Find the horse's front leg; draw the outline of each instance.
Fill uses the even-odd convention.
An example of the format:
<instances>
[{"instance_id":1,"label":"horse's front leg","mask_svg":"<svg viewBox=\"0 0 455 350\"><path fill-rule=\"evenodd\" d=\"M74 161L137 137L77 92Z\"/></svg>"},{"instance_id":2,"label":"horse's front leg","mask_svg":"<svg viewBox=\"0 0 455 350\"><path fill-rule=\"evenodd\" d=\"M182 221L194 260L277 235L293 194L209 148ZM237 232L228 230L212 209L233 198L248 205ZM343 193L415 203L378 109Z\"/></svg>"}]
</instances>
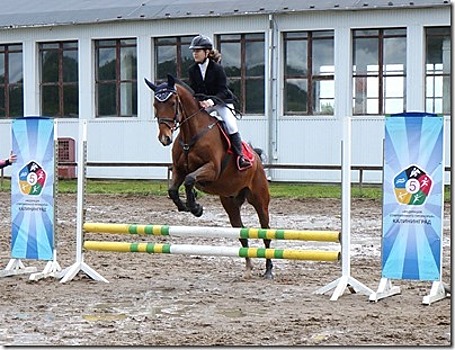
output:
<instances>
[{"instance_id":1,"label":"horse's front leg","mask_svg":"<svg viewBox=\"0 0 455 350\"><path fill-rule=\"evenodd\" d=\"M195 189L194 188L196 181L195 177L191 174L190 174L186 176L185 181L186 202L186 206L191 213L197 217L198 217L202 216L203 212L203 207L198 203L196 201Z\"/></svg>"},{"instance_id":2,"label":"horse's front leg","mask_svg":"<svg viewBox=\"0 0 455 350\"><path fill-rule=\"evenodd\" d=\"M191 213L197 217L200 217L203 213L203 208L200 204L196 202L196 197L194 189L196 182L208 182L216 180L217 173L212 163L207 163L195 171L187 175L185 178L184 184L187 198L186 205Z\"/></svg>"},{"instance_id":3,"label":"horse's front leg","mask_svg":"<svg viewBox=\"0 0 455 350\"><path fill-rule=\"evenodd\" d=\"M180 211L189 211L188 207L185 204L181 199L179 195L179 189L183 182L184 178L185 177L177 175L177 172L173 172L172 175L171 184L168 190L168 194L169 196L177 207L179 212Z\"/></svg>"}]
</instances>

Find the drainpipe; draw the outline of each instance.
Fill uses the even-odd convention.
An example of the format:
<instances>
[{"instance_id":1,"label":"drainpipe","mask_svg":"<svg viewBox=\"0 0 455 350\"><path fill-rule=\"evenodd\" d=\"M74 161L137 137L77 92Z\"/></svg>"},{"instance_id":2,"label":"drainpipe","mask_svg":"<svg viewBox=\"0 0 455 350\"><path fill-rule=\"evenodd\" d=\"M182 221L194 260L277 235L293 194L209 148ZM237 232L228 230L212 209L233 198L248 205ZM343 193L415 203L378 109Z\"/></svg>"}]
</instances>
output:
<instances>
[{"instance_id":1,"label":"drainpipe","mask_svg":"<svg viewBox=\"0 0 455 350\"><path fill-rule=\"evenodd\" d=\"M277 97L276 93L277 89L276 66L276 22L273 14L269 14L268 42L268 55L267 59L268 67L268 72L267 89L268 93L266 99L266 107L268 130L268 138L267 157L269 164L278 159L277 150ZM266 173L270 176L270 169Z\"/></svg>"}]
</instances>

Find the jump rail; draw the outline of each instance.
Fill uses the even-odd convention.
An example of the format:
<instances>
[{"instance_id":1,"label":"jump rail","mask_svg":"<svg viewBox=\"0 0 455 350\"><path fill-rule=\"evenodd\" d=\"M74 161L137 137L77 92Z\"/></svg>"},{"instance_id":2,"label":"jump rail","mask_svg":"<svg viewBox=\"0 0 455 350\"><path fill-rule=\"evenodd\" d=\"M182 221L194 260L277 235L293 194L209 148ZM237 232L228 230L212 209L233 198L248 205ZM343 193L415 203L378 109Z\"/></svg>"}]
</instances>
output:
<instances>
[{"instance_id":1,"label":"jump rail","mask_svg":"<svg viewBox=\"0 0 455 350\"><path fill-rule=\"evenodd\" d=\"M88 223L83 224L84 232L97 233L125 234L138 235L167 236L174 236L187 237L191 236L208 237L215 237L257 239L286 240L293 240L340 243L341 232L336 231L306 231L294 230L272 229L215 227L201 226L196 227L192 226L147 225L129 224Z\"/></svg>"},{"instance_id":2,"label":"jump rail","mask_svg":"<svg viewBox=\"0 0 455 350\"><path fill-rule=\"evenodd\" d=\"M282 259L293 260L326 261L339 261L341 256L340 251L299 250L289 249L244 248L219 246L179 244L157 243L142 242L138 243L103 241L85 241L83 245L84 249L94 251L119 252L161 253L168 254L202 255L209 256L225 256L229 257Z\"/></svg>"}]
</instances>

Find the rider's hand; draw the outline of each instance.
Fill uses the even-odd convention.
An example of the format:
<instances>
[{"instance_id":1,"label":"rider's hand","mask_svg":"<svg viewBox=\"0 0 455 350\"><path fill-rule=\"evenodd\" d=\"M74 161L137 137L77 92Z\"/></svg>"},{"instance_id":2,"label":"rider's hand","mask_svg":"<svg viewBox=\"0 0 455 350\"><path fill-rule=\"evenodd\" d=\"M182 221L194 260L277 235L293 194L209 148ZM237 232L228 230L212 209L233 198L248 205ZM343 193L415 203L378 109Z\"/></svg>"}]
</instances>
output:
<instances>
[{"instance_id":1,"label":"rider's hand","mask_svg":"<svg viewBox=\"0 0 455 350\"><path fill-rule=\"evenodd\" d=\"M203 108L208 108L214 106L214 103L212 99L208 99L206 100L200 101L200 106Z\"/></svg>"}]
</instances>

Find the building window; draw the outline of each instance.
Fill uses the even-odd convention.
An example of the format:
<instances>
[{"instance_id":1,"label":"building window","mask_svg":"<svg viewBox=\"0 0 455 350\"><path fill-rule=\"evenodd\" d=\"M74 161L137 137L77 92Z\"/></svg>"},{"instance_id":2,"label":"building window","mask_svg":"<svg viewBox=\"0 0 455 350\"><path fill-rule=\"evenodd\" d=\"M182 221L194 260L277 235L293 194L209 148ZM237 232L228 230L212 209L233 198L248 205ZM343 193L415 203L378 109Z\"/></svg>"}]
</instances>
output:
<instances>
[{"instance_id":1,"label":"building window","mask_svg":"<svg viewBox=\"0 0 455 350\"><path fill-rule=\"evenodd\" d=\"M265 43L264 34L241 34L217 35L217 47L222 55L222 64L228 77L229 88L237 98L237 106L243 114L264 114L265 108Z\"/></svg>"},{"instance_id":2,"label":"building window","mask_svg":"<svg viewBox=\"0 0 455 350\"><path fill-rule=\"evenodd\" d=\"M137 117L137 66L136 39L118 39L116 40L99 40L95 41L96 66L96 100L97 104L96 113L97 117Z\"/></svg>"},{"instance_id":3,"label":"building window","mask_svg":"<svg viewBox=\"0 0 455 350\"><path fill-rule=\"evenodd\" d=\"M284 113L287 115L333 115L334 111L334 33L331 29L330 31L313 31L285 33L283 38L284 44L285 63L284 76Z\"/></svg>"},{"instance_id":4,"label":"building window","mask_svg":"<svg viewBox=\"0 0 455 350\"><path fill-rule=\"evenodd\" d=\"M426 111L432 113L449 115L451 108L451 86L450 82L451 68L451 32L450 27L436 27L432 28L426 28Z\"/></svg>"},{"instance_id":5,"label":"building window","mask_svg":"<svg viewBox=\"0 0 455 350\"><path fill-rule=\"evenodd\" d=\"M23 75L22 52L22 44L9 44L7 45L0 45L0 118L9 118L23 116Z\"/></svg>"},{"instance_id":6,"label":"building window","mask_svg":"<svg viewBox=\"0 0 455 350\"><path fill-rule=\"evenodd\" d=\"M155 71L155 75L157 82L161 82L167 80L167 74L170 74L188 83L188 69L194 62L191 51L189 48L191 41L194 36L186 36L182 37L174 37L156 38L154 39L155 59L156 64Z\"/></svg>"},{"instance_id":7,"label":"building window","mask_svg":"<svg viewBox=\"0 0 455 350\"><path fill-rule=\"evenodd\" d=\"M54 117L78 117L78 45L76 41L66 42L40 43L39 50L41 69L40 87L41 91L41 111L43 115Z\"/></svg>"},{"instance_id":8,"label":"building window","mask_svg":"<svg viewBox=\"0 0 455 350\"><path fill-rule=\"evenodd\" d=\"M380 115L398 113L405 111L406 100L406 29L372 29L368 30L353 30L353 115Z\"/></svg>"}]
</instances>

